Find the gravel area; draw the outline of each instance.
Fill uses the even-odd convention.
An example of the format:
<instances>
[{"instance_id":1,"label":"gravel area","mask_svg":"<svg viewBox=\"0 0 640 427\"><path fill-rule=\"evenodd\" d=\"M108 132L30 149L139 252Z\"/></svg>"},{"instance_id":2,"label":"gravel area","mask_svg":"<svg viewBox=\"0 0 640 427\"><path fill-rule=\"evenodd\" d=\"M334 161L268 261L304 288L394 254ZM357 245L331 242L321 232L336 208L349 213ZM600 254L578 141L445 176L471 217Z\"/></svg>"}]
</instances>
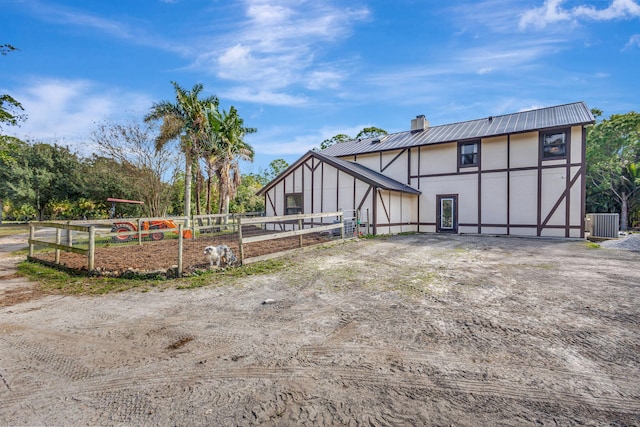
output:
<instances>
[{"instance_id":1,"label":"gravel area","mask_svg":"<svg viewBox=\"0 0 640 427\"><path fill-rule=\"evenodd\" d=\"M612 240L607 240L600 243L602 247L614 249L623 249L635 251L640 251L640 234L636 233L632 233L634 234L629 234L618 239Z\"/></svg>"}]
</instances>

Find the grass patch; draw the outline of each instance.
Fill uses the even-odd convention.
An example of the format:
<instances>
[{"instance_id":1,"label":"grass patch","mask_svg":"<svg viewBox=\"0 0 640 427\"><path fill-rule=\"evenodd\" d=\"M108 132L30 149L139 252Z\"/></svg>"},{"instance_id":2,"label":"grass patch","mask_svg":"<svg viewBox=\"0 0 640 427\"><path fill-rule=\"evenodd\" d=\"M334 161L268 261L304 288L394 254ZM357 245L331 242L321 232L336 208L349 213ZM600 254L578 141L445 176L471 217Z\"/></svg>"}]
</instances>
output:
<instances>
[{"instance_id":1,"label":"grass patch","mask_svg":"<svg viewBox=\"0 0 640 427\"><path fill-rule=\"evenodd\" d=\"M70 295L99 295L120 292L135 289L143 292L147 292L152 289L165 289L169 288L184 289L190 289L208 286L214 286L231 285L239 279L245 277L273 273L289 267L290 263L282 259L273 259L245 266L223 270L203 271L184 278L168 280L164 278L142 278L138 277L122 278L94 277L61 270L35 262L23 261L17 265L18 274L37 283L41 291L48 293Z\"/></svg>"},{"instance_id":2,"label":"grass patch","mask_svg":"<svg viewBox=\"0 0 640 427\"><path fill-rule=\"evenodd\" d=\"M144 291L166 284L167 280L158 280L148 279L144 280L136 279L125 279L98 277L91 277L74 274L39 264L27 261L24 261L17 265L18 274L38 283L41 291L49 293L69 295L99 295L124 291L135 288Z\"/></svg>"},{"instance_id":3,"label":"grass patch","mask_svg":"<svg viewBox=\"0 0 640 427\"><path fill-rule=\"evenodd\" d=\"M283 259L272 259L235 268L220 270L213 270L207 271L184 278L175 280L177 289L190 289L207 286L219 286L234 283L237 279L245 277L272 273L283 270L289 266Z\"/></svg>"},{"instance_id":4,"label":"grass patch","mask_svg":"<svg viewBox=\"0 0 640 427\"><path fill-rule=\"evenodd\" d=\"M599 249L602 247L597 243L591 242L587 242L586 245L587 249Z\"/></svg>"}]
</instances>

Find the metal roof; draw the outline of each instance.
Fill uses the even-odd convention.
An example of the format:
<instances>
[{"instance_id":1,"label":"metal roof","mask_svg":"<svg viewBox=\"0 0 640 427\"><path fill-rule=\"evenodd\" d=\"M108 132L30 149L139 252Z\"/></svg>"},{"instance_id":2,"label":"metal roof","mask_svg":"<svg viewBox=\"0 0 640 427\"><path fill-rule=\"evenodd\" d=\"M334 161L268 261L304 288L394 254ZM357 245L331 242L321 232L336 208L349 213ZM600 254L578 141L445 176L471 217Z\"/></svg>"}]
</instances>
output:
<instances>
[{"instance_id":1,"label":"metal roof","mask_svg":"<svg viewBox=\"0 0 640 427\"><path fill-rule=\"evenodd\" d=\"M257 192L258 196L263 194L278 183L292 171L309 158L314 157L335 167L340 170L365 182L377 188L385 190L395 191L412 194L422 194L420 191L359 164L334 157L325 155L324 153L313 151L309 151L277 177Z\"/></svg>"},{"instance_id":2,"label":"metal roof","mask_svg":"<svg viewBox=\"0 0 640 427\"><path fill-rule=\"evenodd\" d=\"M420 194L422 192L409 186L370 169L360 164L333 157L327 156L322 153L314 152L317 157L324 161L345 172L381 189L414 194Z\"/></svg>"},{"instance_id":3,"label":"metal roof","mask_svg":"<svg viewBox=\"0 0 640 427\"><path fill-rule=\"evenodd\" d=\"M328 156L345 156L414 147L424 145L490 137L516 133L520 133L543 129L577 125L584 125L594 123L595 119L584 102L572 103L533 110L457 123L430 127L422 131L408 131L387 135L380 141L375 141L378 137L355 140L335 144L320 152Z\"/></svg>"}]
</instances>

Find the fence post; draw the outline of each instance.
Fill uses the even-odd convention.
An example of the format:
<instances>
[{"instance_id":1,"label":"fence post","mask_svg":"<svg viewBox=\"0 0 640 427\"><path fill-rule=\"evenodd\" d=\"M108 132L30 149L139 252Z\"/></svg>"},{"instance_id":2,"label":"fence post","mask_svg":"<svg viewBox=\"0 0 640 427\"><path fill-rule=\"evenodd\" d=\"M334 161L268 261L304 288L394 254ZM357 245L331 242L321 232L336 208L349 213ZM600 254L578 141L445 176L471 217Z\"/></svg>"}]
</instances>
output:
<instances>
[{"instance_id":1,"label":"fence post","mask_svg":"<svg viewBox=\"0 0 640 427\"><path fill-rule=\"evenodd\" d=\"M367 215L367 235L371 234L370 233L370 222L369 209L368 207L366 211Z\"/></svg>"},{"instance_id":2,"label":"fence post","mask_svg":"<svg viewBox=\"0 0 640 427\"><path fill-rule=\"evenodd\" d=\"M244 253L243 244L242 239L243 241L242 234L242 217L238 217L238 231L239 245L240 265L243 265L244 259Z\"/></svg>"},{"instance_id":3,"label":"fence post","mask_svg":"<svg viewBox=\"0 0 640 427\"><path fill-rule=\"evenodd\" d=\"M340 229L341 235L341 239L343 240L345 239L344 220L344 212L341 212L340 215L340 224L341 228Z\"/></svg>"},{"instance_id":4,"label":"fence post","mask_svg":"<svg viewBox=\"0 0 640 427\"><path fill-rule=\"evenodd\" d=\"M303 244L303 236L301 233L299 236L299 247L302 248ZM300 219L298 221L298 229L301 230L302 230L303 226L303 221L304 220Z\"/></svg>"},{"instance_id":5,"label":"fence post","mask_svg":"<svg viewBox=\"0 0 640 427\"><path fill-rule=\"evenodd\" d=\"M90 272L95 269L95 226L89 226L89 237L88 260L88 271Z\"/></svg>"},{"instance_id":6,"label":"fence post","mask_svg":"<svg viewBox=\"0 0 640 427\"><path fill-rule=\"evenodd\" d=\"M71 247L73 246L73 229L72 231L69 227L67 230L67 245ZM71 221L67 221L67 225L71 225Z\"/></svg>"},{"instance_id":7,"label":"fence post","mask_svg":"<svg viewBox=\"0 0 640 427\"><path fill-rule=\"evenodd\" d=\"M138 242L141 247L142 245L142 221L140 218L137 220L138 238Z\"/></svg>"},{"instance_id":8,"label":"fence post","mask_svg":"<svg viewBox=\"0 0 640 427\"><path fill-rule=\"evenodd\" d=\"M29 243L29 257L33 257L34 255L34 243L32 243L35 237L35 226L32 224L30 224Z\"/></svg>"},{"instance_id":9,"label":"fence post","mask_svg":"<svg viewBox=\"0 0 640 427\"><path fill-rule=\"evenodd\" d=\"M59 245L61 244L61 235L62 229L58 228L56 228L56 244ZM55 255L55 263L58 264L60 263L60 249L58 248L56 248Z\"/></svg>"},{"instance_id":10,"label":"fence post","mask_svg":"<svg viewBox=\"0 0 640 427\"><path fill-rule=\"evenodd\" d=\"M183 229L184 225L180 222L178 225L178 264L177 271L176 273L177 277L182 277L183 259Z\"/></svg>"}]
</instances>

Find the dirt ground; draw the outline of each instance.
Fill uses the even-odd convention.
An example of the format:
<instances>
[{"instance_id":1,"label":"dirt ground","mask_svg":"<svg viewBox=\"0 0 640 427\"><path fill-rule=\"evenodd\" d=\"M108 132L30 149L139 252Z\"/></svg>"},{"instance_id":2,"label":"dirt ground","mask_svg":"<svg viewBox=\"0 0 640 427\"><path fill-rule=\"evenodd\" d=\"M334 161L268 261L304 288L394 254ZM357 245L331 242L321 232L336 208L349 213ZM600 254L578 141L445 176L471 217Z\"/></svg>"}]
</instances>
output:
<instances>
[{"instance_id":1,"label":"dirt ground","mask_svg":"<svg viewBox=\"0 0 640 427\"><path fill-rule=\"evenodd\" d=\"M174 239L166 239L159 241L144 241L142 246L138 245L136 240L127 244L119 243L111 243L105 247L97 247L95 251L95 269L102 274L111 273L119 275L130 269L144 272L166 270L178 264L178 241ZM199 236L197 239L183 239L183 272L187 274L196 270L208 269L210 264L203 254L205 246L225 244L239 257L239 248L238 237L236 233ZM245 259L299 248L300 242L299 237L290 237L251 243L244 245ZM66 267L78 271L87 270L87 256L69 252L60 252L60 263ZM336 239L319 233L313 233L302 236L302 246L306 247L329 242ZM54 252L46 254L37 254L39 258L50 262L54 262ZM253 235L262 234L254 232Z\"/></svg>"},{"instance_id":2,"label":"dirt ground","mask_svg":"<svg viewBox=\"0 0 640 427\"><path fill-rule=\"evenodd\" d=\"M351 242L305 252L287 259L285 268L274 273L234 279L224 286L184 290L130 291L97 297L45 296L0 308L0 425L504 425L640 425L640 252L591 247L583 241L429 235L412 235Z\"/></svg>"}]
</instances>

